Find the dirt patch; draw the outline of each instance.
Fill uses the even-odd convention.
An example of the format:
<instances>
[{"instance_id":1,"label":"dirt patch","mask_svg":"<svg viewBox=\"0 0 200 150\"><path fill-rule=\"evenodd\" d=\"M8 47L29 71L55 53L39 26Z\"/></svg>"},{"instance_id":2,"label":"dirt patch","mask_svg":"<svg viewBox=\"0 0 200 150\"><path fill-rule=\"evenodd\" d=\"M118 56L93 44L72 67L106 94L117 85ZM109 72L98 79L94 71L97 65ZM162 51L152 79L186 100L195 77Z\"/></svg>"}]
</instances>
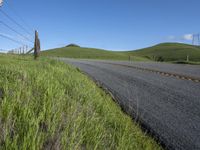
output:
<instances>
[{"instance_id":1,"label":"dirt patch","mask_svg":"<svg viewBox=\"0 0 200 150\"><path fill-rule=\"evenodd\" d=\"M2 88L0 88L0 100L4 98L5 92L4 94L4 89Z\"/></svg>"}]
</instances>

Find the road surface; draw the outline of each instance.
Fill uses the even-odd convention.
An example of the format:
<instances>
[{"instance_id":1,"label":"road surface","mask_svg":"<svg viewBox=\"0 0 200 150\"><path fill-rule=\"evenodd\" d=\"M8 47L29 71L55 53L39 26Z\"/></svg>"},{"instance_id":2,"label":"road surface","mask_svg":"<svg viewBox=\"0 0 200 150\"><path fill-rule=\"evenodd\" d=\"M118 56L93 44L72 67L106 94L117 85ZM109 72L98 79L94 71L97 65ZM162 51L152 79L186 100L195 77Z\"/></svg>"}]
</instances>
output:
<instances>
[{"instance_id":1,"label":"road surface","mask_svg":"<svg viewBox=\"0 0 200 150\"><path fill-rule=\"evenodd\" d=\"M80 69L102 85L103 87L107 89L112 93L123 110L134 118L140 121L140 123L162 143L169 149L198 150L200 149L200 80L200 66L181 65L158 63L130 62L95 61L87 60L79 60L60 58L64 62L72 64ZM194 80L189 79L194 77Z\"/></svg>"}]
</instances>

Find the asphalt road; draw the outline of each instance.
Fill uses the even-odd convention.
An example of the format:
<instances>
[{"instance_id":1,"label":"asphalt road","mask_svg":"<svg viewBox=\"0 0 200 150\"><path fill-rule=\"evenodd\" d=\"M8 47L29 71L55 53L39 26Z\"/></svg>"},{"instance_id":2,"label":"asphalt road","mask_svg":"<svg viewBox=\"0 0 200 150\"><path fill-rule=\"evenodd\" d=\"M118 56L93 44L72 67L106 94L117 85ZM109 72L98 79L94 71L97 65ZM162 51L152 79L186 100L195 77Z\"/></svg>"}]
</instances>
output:
<instances>
[{"instance_id":1,"label":"asphalt road","mask_svg":"<svg viewBox=\"0 0 200 150\"><path fill-rule=\"evenodd\" d=\"M200 66L181 65L157 63L144 63L140 62L136 63L126 62L98 61L64 59L60 59L63 61L74 65L86 73L95 80L101 83L103 87L109 90L114 96L119 104L123 109L125 111L135 119L139 120L141 124L145 126L145 128L162 142L168 149L199 150L200 148L200 82L196 82L179 78L172 76L167 76L139 68L146 68L154 70L159 70L165 72L180 74L180 75L200 78Z\"/></svg>"}]
</instances>

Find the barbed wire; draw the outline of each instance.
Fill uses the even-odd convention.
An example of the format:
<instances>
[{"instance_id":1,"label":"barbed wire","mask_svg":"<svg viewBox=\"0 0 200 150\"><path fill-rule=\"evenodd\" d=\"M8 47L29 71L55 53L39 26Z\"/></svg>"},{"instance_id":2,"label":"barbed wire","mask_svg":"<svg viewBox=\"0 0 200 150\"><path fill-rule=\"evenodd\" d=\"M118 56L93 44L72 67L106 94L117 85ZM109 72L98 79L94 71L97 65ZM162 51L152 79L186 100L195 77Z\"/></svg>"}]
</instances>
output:
<instances>
[{"instance_id":1,"label":"barbed wire","mask_svg":"<svg viewBox=\"0 0 200 150\"><path fill-rule=\"evenodd\" d=\"M0 24L4 25L6 27L20 36L29 42L34 43L33 41L19 32L14 29L4 22L2 21L0 21Z\"/></svg>"},{"instance_id":2,"label":"barbed wire","mask_svg":"<svg viewBox=\"0 0 200 150\"><path fill-rule=\"evenodd\" d=\"M34 29L30 27L30 25L20 16L22 15L18 15L20 14L11 6L13 5L9 5L11 4L7 2L9 1L4 1L4 4L5 2L10 9L10 11L11 9L13 13L23 22L27 29L32 30L30 31L34 32Z\"/></svg>"},{"instance_id":3,"label":"barbed wire","mask_svg":"<svg viewBox=\"0 0 200 150\"><path fill-rule=\"evenodd\" d=\"M17 26L23 30L28 34L31 36L32 36L30 32L28 31L26 30L28 29L26 29L20 24L11 17L5 12L1 9L0 8L0 12L11 21L17 25Z\"/></svg>"},{"instance_id":4,"label":"barbed wire","mask_svg":"<svg viewBox=\"0 0 200 150\"><path fill-rule=\"evenodd\" d=\"M9 36L5 34L0 33L0 35L1 37L9 40L18 44L19 44L26 45L20 41L16 40L12 37Z\"/></svg>"},{"instance_id":5,"label":"barbed wire","mask_svg":"<svg viewBox=\"0 0 200 150\"><path fill-rule=\"evenodd\" d=\"M21 51L21 48L24 49L24 46L28 48L29 47L33 47L29 45L31 44L24 44L27 43L27 42L32 44L30 45L34 44L33 37L34 37L33 34L31 34L33 30L31 28L24 20L15 10L13 7L11 7L7 1L4 1L7 6L14 12L16 18L17 15L18 19L11 17L8 13L3 10L2 9L2 5L0 8L0 14L1 14L11 21L13 24L19 28L14 28L12 23L12 25L9 25L7 22L7 21L0 20L0 24L2 25L14 33L18 35L18 37L15 37L8 34L0 33L0 37L13 42L17 44L22 45L20 48L13 49L11 50L16 50L18 49L18 52ZM2 50L1 48L1 51L5 51L10 52L10 50ZM21 23L17 22L19 21L20 18ZM18 30L21 29L20 31ZM22 23L23 21L23 25ZM23 34L22 32L23 30Z\"/></svg>"}]
</instances>

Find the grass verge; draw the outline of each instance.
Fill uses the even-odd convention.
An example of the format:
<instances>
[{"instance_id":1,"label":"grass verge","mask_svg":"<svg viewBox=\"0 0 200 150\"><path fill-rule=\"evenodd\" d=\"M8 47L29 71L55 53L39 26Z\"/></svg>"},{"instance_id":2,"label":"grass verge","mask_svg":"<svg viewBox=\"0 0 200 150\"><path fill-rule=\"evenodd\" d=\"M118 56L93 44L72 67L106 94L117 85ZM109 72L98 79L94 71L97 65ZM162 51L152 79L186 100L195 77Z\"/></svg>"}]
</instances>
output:
<instances>
[{"instance_id":1,"label":"grass verge","mask_svg":"<svg viewBox=\"0 0 200 150\"><path fill-rule=\"evenodd\" d=\"M121 111L120 107L115 104L110 97L101 90L90 80L76 69L63 63L54 61L55 60L42 59L35 61L28 57L10 56L0 55L0 140L0 149L73 149L124 149L142 149L155 150L161 148L153 139L144 133L142 131L138 125L132 122L131 118L126 115Z\"/></svg>"}]
</instances>

